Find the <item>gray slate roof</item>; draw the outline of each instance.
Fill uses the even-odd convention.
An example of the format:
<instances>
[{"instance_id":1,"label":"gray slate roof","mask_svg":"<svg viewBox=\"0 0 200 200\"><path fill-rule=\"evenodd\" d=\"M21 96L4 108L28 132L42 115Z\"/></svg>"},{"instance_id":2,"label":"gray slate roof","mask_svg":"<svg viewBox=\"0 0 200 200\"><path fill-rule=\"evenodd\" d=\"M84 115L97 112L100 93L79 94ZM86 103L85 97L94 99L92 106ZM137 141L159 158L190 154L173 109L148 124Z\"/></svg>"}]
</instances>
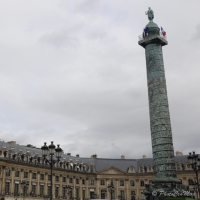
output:
<instances>
[{"instance_id":1,"label":"gray slate roof","mask_svg":"<svg viewBox=\"0 0 200 200\"><path fill-rule=\"evenodd\" d=\"M100 158L88 158L71 156L64 154L62 154L61 162L62 161L70 161L70 160L74 163L84 163L88 165L92 165L91 164L95 166L96 172L99 172L106 169L110 167L114 167L117 168L126 173L129 167L133 165L137 173L138 171L139 166L143 165L144 166L153 166L153 158L139 159L120 159ZM21 145L15 144L11 144L1 141L0 142L0 147L3 151L7 151L11 150L14 154L21 153L19 154L24 154L28 153L33 157L36 155L40 157L42 156L42 152L40 148L29 147ZM188 161L187 156L183 155L185 156L175 156L175 161L183 163L185 165Z\"/></svg>"}]
</instances>

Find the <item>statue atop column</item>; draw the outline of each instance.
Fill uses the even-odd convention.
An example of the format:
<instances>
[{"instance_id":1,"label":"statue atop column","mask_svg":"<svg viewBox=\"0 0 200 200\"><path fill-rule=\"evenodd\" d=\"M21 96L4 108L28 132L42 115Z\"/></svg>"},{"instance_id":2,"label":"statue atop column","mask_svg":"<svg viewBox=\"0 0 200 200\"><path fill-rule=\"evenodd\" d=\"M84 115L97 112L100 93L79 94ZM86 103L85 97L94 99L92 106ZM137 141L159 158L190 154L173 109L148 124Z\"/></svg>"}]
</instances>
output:
<instances>
[{"instance_id":1,"label":"statue atop column","mask_svg":"<svg viewBox=\"0 0 200 200\"><path fill-rule=\"evenodd\" d=\"M154 17L154 13L152 9L150 7L148 8L149 10L144 13L149 16L148 17L148 18L150 22L152 22Z\"/></svg>"}]
</instances>

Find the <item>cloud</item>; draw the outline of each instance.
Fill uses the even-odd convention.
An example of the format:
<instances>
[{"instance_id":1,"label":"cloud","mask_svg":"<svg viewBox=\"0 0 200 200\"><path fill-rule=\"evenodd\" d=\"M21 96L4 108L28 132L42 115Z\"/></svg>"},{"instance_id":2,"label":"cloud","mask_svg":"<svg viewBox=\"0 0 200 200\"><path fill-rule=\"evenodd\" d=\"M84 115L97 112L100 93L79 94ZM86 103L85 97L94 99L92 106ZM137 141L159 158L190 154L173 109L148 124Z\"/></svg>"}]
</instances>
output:
<instances>
[{"instance_id":1,"label":"cloud","mask_svg":"<svg viewBox=\"0 0 200 200\"><path fill-rule=\"evenodd\" d=\"M196 26L196 38L199 39L200 39L200 24Z\"/></svg>"},{"instance_id":2,"label":"cloud","mask_svg":"<svg viewBox=\"0 0 200 200\"><path fill-rule=\"evenodd\" d=\"M62 30L58 31L47 33L41 36L40 35L39 41L48 44L50 44L56 47L76 47L76 48L80 46L80 43L78 38L74 36L70 35L69 31L65 30Z\"/></svg>"}]
</instances>

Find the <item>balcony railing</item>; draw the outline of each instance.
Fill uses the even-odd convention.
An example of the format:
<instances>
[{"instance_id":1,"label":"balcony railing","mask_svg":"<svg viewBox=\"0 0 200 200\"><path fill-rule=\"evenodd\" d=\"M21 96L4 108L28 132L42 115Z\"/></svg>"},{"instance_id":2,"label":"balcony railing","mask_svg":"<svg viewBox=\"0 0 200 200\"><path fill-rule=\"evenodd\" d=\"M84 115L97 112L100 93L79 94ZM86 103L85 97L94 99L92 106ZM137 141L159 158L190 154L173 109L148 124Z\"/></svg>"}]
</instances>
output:
<instances>
[{"instance_id":1,"label":"balcony railing","mask_svg":"<svg viewBox=\"0 0 200 200\"><path fill-rule=\"evenodd\" d=\"M139 35L138 37L138 41L144 40L146 38L150 36L146 35L143 39L143 35ZM160 35L158 35L167 41L167 37L165 36L160 32Z\"/></svg>"}]
</instances>

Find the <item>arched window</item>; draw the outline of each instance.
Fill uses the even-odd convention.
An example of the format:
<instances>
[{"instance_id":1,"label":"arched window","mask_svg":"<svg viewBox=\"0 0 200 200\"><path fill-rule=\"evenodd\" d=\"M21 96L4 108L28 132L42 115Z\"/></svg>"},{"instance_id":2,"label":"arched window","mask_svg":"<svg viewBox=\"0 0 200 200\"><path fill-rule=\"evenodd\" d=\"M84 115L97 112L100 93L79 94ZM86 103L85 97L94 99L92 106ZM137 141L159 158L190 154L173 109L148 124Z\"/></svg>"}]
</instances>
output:
<instances>
[{"instance_id":1,"label":"arched window","mask_svg":"<svg viewBox=\"0 0 200 200\"><path fill-rule=\"evenodd\" d=\"M134 181L132 179L130 182L130 186L134 186Z\"/></svg>"},{"instance_id":2,"label":"arched window","mask_svg":"<svg viewBox=\"0 0 200 200\"><path fill-rule=\"evenodd\" d=\"M140 181L140 186L144 186L144 181L142 181L144 180Z\"/></svg>"}]
</instances>

